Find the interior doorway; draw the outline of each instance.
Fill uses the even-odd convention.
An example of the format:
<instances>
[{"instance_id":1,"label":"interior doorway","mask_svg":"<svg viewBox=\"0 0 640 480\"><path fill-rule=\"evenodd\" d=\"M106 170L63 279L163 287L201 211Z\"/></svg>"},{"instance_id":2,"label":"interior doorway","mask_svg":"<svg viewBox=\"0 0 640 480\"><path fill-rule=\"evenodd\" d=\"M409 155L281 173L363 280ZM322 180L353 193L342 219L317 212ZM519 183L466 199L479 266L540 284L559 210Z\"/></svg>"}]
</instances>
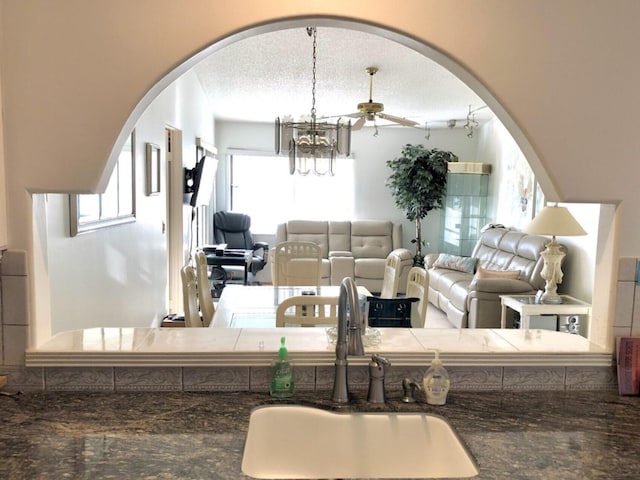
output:
<instances>
[{"instance_id":1,"label":"interior doorway","mask_svg":"<svg viewBox=\"0 0 640 480\"><path fill-rule=\"evenodd\" d=\"M164 229L166 241L167 257L167 313L178 313L182 311L181 288L179 274L183 261L182 194L183 189L182 174L182 130L167 126L165 130L166 173L166 215Z\"/></svg>"}]
</instances>

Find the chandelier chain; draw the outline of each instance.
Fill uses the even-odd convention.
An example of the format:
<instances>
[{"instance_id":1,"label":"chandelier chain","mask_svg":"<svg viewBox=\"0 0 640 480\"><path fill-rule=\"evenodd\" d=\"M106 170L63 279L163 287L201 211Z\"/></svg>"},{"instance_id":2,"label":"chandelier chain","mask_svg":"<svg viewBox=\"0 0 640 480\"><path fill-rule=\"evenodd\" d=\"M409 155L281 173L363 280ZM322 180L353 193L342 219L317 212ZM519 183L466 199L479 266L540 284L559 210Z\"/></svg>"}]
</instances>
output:
<instances>
[{"instance_id":1,"label":"chandelier chain","mask_svg":"<svg viewBox=\"0 0 640 480\"><path fill-rule=\"evenodd\" d=\"M311 113L313 117L315 117L316 111L315 105L316 101L316 78L317 44L317 31L316 27L308 27L307 31L309 35L313 37L313 54L312 59L313 63L312 72L312 104Z\"/></svg>"}]
</instances>

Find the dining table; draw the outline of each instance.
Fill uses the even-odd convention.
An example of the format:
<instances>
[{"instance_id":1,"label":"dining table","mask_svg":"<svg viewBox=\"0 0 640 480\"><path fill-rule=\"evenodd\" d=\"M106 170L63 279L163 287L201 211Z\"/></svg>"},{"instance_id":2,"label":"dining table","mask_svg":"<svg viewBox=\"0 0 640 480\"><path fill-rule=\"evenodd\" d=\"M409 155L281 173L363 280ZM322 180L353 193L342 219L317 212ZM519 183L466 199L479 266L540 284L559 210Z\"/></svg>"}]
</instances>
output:
<instances>
[{"instance_id":1,"label":"dining table","mask_svg":"<svg viewBox=\"0 0 640 480\"><path fill-rule=\"evenodd\" d=\"M279 304L284 300L294 296L307 295L330 296L339 296L340 286L303 286L243 285L226 285L217 303L214 317L209 328L276 328L276 311ZM359 302L363 305L371 294L365 287L357 286Z\"/></svg>"}]
</instances>

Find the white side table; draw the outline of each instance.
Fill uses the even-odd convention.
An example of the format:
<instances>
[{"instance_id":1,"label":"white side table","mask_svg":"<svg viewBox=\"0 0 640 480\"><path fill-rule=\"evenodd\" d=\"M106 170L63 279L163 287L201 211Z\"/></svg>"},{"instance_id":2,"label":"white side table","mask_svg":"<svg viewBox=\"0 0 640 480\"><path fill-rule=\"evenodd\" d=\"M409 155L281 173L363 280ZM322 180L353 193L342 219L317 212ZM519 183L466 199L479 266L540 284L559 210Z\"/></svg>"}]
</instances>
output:
<instances>
[{"instance_id":1,"label":"white side table","mask_svg":"<svg viewBox=\"0 0 640 480\"><path fill-rule=\"evenodd\" d=\"M552 314L557 315L583 315L590 316L591 312L591 305L568 295L560 295L564 303L558 304L553 304L537 303L535 295L501 295L501 328L505 328L507 307L519 313L522 319L523 328L529 329L529 317L532 315Z\"/></svg>"}]
</instances>

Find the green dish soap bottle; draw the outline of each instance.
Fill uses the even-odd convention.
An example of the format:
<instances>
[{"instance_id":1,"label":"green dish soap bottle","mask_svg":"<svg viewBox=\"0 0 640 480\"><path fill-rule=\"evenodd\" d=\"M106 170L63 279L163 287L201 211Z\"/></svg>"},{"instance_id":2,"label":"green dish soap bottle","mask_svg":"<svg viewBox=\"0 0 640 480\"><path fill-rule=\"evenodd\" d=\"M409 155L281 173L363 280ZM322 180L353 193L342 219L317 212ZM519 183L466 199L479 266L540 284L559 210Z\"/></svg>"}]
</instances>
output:
<instances>
[{"instance_id":1,"label":"green dish soap bottle","mask_svg":"<svg viewBox=\"0 0 640 480\"><path fill-rule=\"evenodd\" d=\"M293 369L288 357L288 351L285 345L285 338L284 335L281 339L281 345L278 354L278 358L272 365L272 379L270 387L270 396L277 398L288 398L293 396L295 388L293 380Z\"/></svg>"}]
</instances>

